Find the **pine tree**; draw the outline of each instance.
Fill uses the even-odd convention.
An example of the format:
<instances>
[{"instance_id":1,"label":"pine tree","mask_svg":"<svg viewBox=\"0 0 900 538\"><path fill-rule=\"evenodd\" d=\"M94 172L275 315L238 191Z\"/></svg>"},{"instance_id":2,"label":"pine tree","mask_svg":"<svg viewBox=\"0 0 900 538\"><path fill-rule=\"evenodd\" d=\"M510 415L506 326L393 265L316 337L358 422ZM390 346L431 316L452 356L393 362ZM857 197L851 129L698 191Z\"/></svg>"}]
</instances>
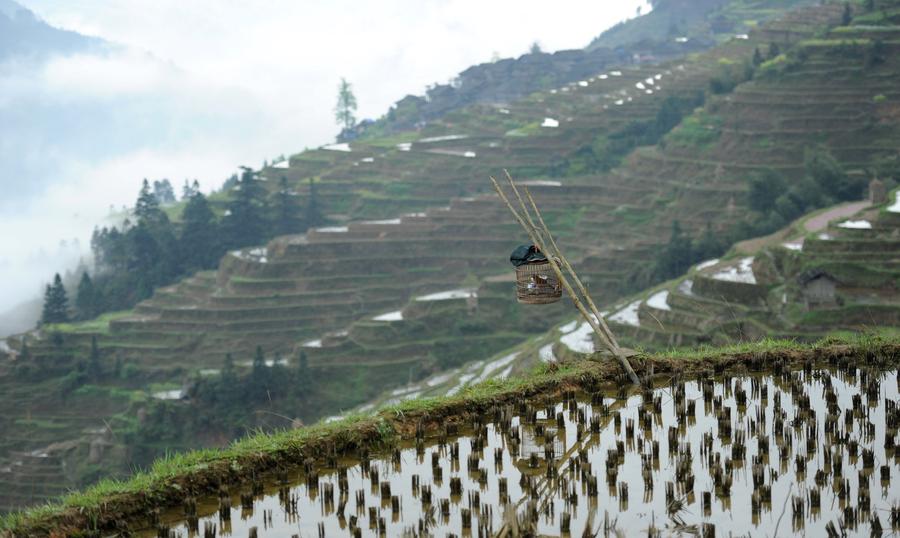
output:
<instances>
[{"instance_id":1,"label":"pine tree","mask_svg":"<svg viewBox=\"0 0 900 538\"><path fill-rule=\"evenodd\" d=\"M852 21L852 10L849 3L844 3L844 9L842 14L842 18L841 25L844 26L848 26Z\"/></svg>"},{"instance_id":2,"label":"pine tree","mask_svg":"<svg viewBox=\"0 0 900 538\"><path fill-rule=\"evenodd\" d=\"M158 199L151 190L148 180L144 179L142 185L137 201L135 205L134 214L139 223L152 221L156 220L161 212Z\"/></svg>"},{"instance_id":3,"label":"pine tree","mask_svg":"<svg viewBox=\"0 0 900 538\"><path fill-rule=\"evenodd\" d=\"M98 296L99 291L95 286L87 271L84 271L78 285L75 302L75 305L78 312L78 318L83 320L92 319L100 313L101 302Z\"/></svg>"},{"instance_id":4,"label":"pine tree","mask_svg":"<svg viewBox=\"0 0 900 538\"><path fill-rule=\"evenodd\" d=\"M46 287L42 316L42 324L64 323L69 321L68 312L68 300L66 292L59 273L55 274L53 284Z\"/></svg>"},{"instance_id":5,"label":"pine tree","mask_svg":"<svg viewBox=\"0 0 900 538\"><path fill-rule=\"evenodd\" d=\"M305 351L301 350L298 355L296 370L296 384L295 391L302 397L306 397L307 393L310 389L312 385L312 381L308 364L308 359Z\"/></svg>"},{"instance_id":6,"label":"pine tree","mask_svg":"<svg viewBox=\"0 0 900 538\"><path fill-rule=\"evenodd\" d=\"M159 204L164 206L175 203L176 199L173 187L168 179L161 180L157 180L153 182L153 192Z\"/></svg>"},{"instance_id":7,"label":"pine tree","mask_svg":"<svg viewBox=\"0 0 900 538\"><path fill-rule=\"evenodd\" d=\"M681 274L690 267L692 256L691 239L683 233L679 221L675 220L672 224L672 230L669 242L657 257L656 266L657 276L662 279L668 279L673 278Z\"/></svg>"},{"instance_id":8,"label":"pine tree","mask_svg":"<svg viewBox=\"0 0 900 538\"><path fill-rule=\"evenodd\" d=\"M223 233L228 248L243 247L262 243L266 236L266 218L267 208L265 192L255 174L251 169L243 167L243 172L238 183L232 190L232 199L228 205L228 212L223 222Z\"/></svg>"},{"instance_id":9,"label":"pine tree","mask_svg":"<svg viewBox=\"0 0 900 538\"><path fill-rule=\"evenodd\" d=\"M214 213L210 207L207 198L198 190L191 195L184 208L181 219L183 224L179 248L184 266L189 271L214 267L221 253L218 237L218 228Z\"/></svg>"},{"instance_id":10,"label":"pine tree","mask_svg":"<svg viewBox=\"0 0 900 538\"><path fill-rule=\"evenodd\" d=\"M356 98L352 90L352 86L342 77L339 87L337 104L334 111L337 124L344 130L350 130L356 125L355 113L357 106Z\"/></svg>"},{"instance_id":11,"label":"pine tree","mask_svg":"<svg viewBox=\"0 0 900 538\"><path fill-rule=\"evenodd\" d=\"M753 66L756 67L760 66L764 61L762 54L758 47L755 47L752 62Z\"/></svg>"},{"instance_id":12,"label":"pine tree","mask_svg":"<svg viewBox=\"0 0 900 538\"><path fill-rule=\"evenodd\" d=\"M275 226L277 235L287 235L300 232L302 228L301 220L298 215L299 210L296 198L291 192L288 186L287 178L282 176L280 180L280 187L275 199Z\"/></svg>"}]
</instances>

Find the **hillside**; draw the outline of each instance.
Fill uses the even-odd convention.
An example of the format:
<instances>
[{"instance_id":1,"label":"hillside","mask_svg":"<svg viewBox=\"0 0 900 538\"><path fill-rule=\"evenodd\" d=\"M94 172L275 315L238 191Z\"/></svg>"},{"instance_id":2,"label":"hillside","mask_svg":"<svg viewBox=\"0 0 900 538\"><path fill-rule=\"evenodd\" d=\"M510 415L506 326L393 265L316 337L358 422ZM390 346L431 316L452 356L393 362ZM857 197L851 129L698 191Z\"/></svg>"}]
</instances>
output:
<instances>
[{"instance_id":1,"label":"hillside","mask_svg":"<svg viewBox=\"0 0 900 538\"><path fill-rule=\"evenodd\" d=\"M489 190L486 178L507 168L533 191L567 251L599 300L610 306L642 284L640 272L661 251L676 219L687 234L697 237L709 227L728 242L756 235L745 223L758 220L747 199L751 172L777 169L791 185L804 179L804 150L821 146L849 170L862 169L896 153L897 59L893 20L876 30L883 37L878 62L865 61L874 29L860 25L828 31L842 20L842 5L828 4L785 13L708 51L670 62L618 67L502 105L472 105L447 114L417 132L370 138L295 154L289 161L260 171L260 185L272 193L283 175L299 197L307 197L311 178L332 225L227 254L215 272L203 272L157 292L132 311L109 314L91 322L51 327L9 340L0 375L6 397L0 402L4 432L3 507L20 506L113 471L126 472L125 461L146 462L166 450L221 444L247 427L285 427L285 418L309 421L367 402L394 387L492 357L564 321L572 313L564 303L537 311L518 308L510 292L506 254L521 241L520 233ZM238 372L262 379L303 379L309 391L246 402L234 396L238 386L225 384L224 357L231 353ZM501 357L468 377L469 381L505 373L516 360ZM754 67L754 51L771 52L773 42L782 51ZM216 211L223 212L227 193L213 199ZM773 15L768 4L759 13Z\"/></svg>"},{"instance_id":2,"label":"hillside","mask_svg":"<svg viewBox=\"0 0 900 538\"><path fill-rule=\"evenodd\" d=\"M559 51L551 54L539 52L473 66L460 73L451 83L434 85L422 96L409 95L400 100L382 117L372 123L364 122L351 132L342 133L341 142L357 137L370 138L411 130L467 106L478 104L490 104L502 106L537 91L544 91L592 77L605 69L630 65L653 64L707 49L718 43L749 32L754 27L792 7L813 4L808 0L769 0L747 3L722 0L656 1L652 12L624 21L596 38L584 49Z\"/></svg>"}]
</instances>

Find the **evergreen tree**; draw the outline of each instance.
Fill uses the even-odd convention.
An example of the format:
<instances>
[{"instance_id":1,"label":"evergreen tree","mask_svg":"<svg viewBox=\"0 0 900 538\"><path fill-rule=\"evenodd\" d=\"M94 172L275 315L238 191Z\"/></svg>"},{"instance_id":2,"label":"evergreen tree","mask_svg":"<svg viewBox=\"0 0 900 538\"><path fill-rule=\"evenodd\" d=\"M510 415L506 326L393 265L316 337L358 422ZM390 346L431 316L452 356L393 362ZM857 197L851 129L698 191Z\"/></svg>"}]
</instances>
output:
<instances>
[{"instance_id":1,"label":"evergreen tree","mask_svg":"<svg viewBox=\"0 0 900 538\"><path fill-rule=\"evenodd\" d=\"M68 298L60 275L56 273L52 284L46 286L42 317L42 324L64 323L69 321L68 312Z\"/></svg>"},{"instance_id":2,"label":"evergreen tree","mask_svg":"<svg viewBox=\"0 0 900 538\"><path fill-rule=\"evenodd\" d=\"M343 77L339 86L337 103L334 111L337 124L344 130L350 130L356 125L355 113L357 106L356 98L352 90L352 86Z\"/></svg>"},{"instance_id":3,"label":"evergreen tree","mask_svg":"<svg viewBox=\"0 0 900 538\"><path fill-rule=\"evenodd\" d=\"M227 353L224 360L222 369L220 373L221 379L224 386L234 386L237 380L237 374L231 353Z\"/></svg>"},{"instance_id":4,"label":"evergreen tree","mask_svg":"<svg viewBox=\"0 0 900 538\"><path fill-rule=\"evenodd\" d=\"M296 391L301 397L305 397L312 386L312 381L308 364L308 359L305 351L301 350L298 355L296 371Z\"/></svg>"},{"instance_id":5,"label":"evergreen tree","mask_svg":"<svg viewBox=\"0 0 900 538\"><path fill-rule=\"evenodd\" d=\"M657 258L656 265L656 270L657 276L661 279L670 279L680 275L689 268L692 260L692 250L691 239L683 233L683 231L678 220L672 222L672 229L669 242L660 253Z\"/></svg>"},{"instance_id":6,"label":"evergreen tree","mask_svg":"<svg viewBox=\"0 0 900 538\"><path fill-rule=\"evenodd\" d=\"M175 193L170 181L167 178L162 180L157 180L153 182L153 188L154 194L159 204L163 206L173 204L176 200Z\"/></svg>"},{"instance_id":7,"label":"evergreen tree","mask_svg":"<svg viewBox=\"0 0 900 538\"><path fill-rule=\"evenodd\" d=\"M312 228L318 226L324 223L324 219L319 208L316 184L311 177L309 180L309 189L306 214L306 228Z\"/></svg>"},{"instance_id":8,"label":"evergreen tree","mask_svg":"<svg viewBox=\"0 0 900 538\"><path fill-rule=\"evenodd\" d=\"M179 248L183 264L188 271L211 268L215 266L222 253L219 244L216 218L206 198L198 189L189 198L183 210L181 219L183 224Z\"/></svg>"},{"instance_id":9,"label":"evergreen tree","mask_svg":"<svg viewBox=\"0 0 900 538\"><path fill-rule=\"evenodd\" d=\"M542 50L540 45L538 41L534 41L530 47L529 52L531 54L541 54Z\"/></svg>"},{"instance_id":10,"label":"evergreen tree","mask_svg":"<svg viewBox=\"0 0 900 538\"><path fill-rule=\"evenodd\" d=\"M779 44L772 42L769 46L767 57L768 60L771 60L777 57L781 54Z\"/></svg>"},{"instance_id":11,"label":"evergreen tree","mask_svg":"<svg viewBox=\"0 0 900 538\"><path fill-rule=\"evenodd\" d=\"M302 222L298 215L299 211L298 204L295 196L291 194L286 177L282 176L280 180L280 187L275 199L275 226L277 235L287 235L302 232Z\"/></svg>"},{"instance_id":12,"label":"evergreen tree","mask_svg":"<svg viewBox=\"0 0 900 538\"><path fill-rule=\"evenodd\" d=\"M223 221L223 234L228 248L241 247L263 243L266 236L266 220L267 206L265 197L266 193L255 174L251 169L244 167L239 183L232 189L232 199L228 205L228 211Z\"/></svg>"},{"instance_id":13,"label":"evergreen tree","mask_svg":"<svg viewBox=\"0 0 900 538\"><path fill-rule=\"evenodd\" d=\"M706 228L702 236L693 243L690 264L695 261L711 259L719 256L724 249L724 245L717 236L712 227L711 222L707 221Z\"/></svg>"},{"instance_id":14,"label":"evergreen tree","mask_svg":"<svg viewBox=\"0 0 900 538\"><path fill-rule=\"evenodd\" d=\"M137 201L135 205L134 214L138 222L144 222L156 220L161 212L158 199L151 190L148 180L144 179L142 185Z\"/></svg>"},{"instance_id":15,"label":"evergreen tree","mask_svg":"<svg viewBox=\"0 0 900 538\"><path fill-rule=\"evenodd\" d=\"M844 3L844 9L842 14L842 18L841 25L844 26L849 26L852 21L852 10L849 3Z\"/></svg>"},{"instance_id":16,"label":"evergreen tree","mask_svg":"<svg viewBox=\"0 0 900 538\"><path fill-rule=\"evenodd\" d=\"M750 180L750 189L748 195L748 204L751 209L765 214L771 210L776 199L784 193L787 189L787 184L784 178L779 173L772 169L766 169L753 175Z\"/></svg>"},{"instance_id":17,"label":"evergreen tree","mask_svg":"<svg viewBox=\"0 0 900 538\"><path fill-rule=\"evenodd\" d=\"M764 59L761 52L757 46L754 51L752 62L753 66L756 67L760 66L764 61Z\"/></svg>"},{"instance_id":18,"label":"evergreen tree","mask_svg":"<svg viewBox=\"0 0 900 538\"><path fill-rule=\"evenodd\" d=\"M78 285L75 302L75 305L78 312L78 318L83 320L92 319L99 314L102 303L98 296L98 291L95 286L87 271L84 271Z\"/></svg>"}]
</instances>

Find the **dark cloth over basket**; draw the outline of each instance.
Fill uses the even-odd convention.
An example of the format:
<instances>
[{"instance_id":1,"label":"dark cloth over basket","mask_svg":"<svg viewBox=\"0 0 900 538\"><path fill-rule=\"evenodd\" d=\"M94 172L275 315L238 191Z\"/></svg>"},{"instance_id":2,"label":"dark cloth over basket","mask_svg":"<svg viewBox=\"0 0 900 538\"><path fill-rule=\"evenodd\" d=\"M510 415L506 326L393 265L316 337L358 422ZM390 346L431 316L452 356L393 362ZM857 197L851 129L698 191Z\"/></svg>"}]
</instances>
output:
<instances>
[{"instance_id":1,"label":"dark cloth over basket","mask_svg":"<svg viewBox=\"0 0 900 538\"><path fill-rule=\"evenodd\" d=\"M560 300L562 293L561 284L552 269L547 257L534 246L523 245L517 248L510 257L510 261L516 268L516 294L518 302L525 304L550 304Z\"/></svg>"},{"instance_id":2,"label":"dark cloth over basket","mask_svg":"<svg viewBox=\"0 0 900 538\"><path fill-rule=\"evenodd\" d=\"M547 260L546 256L538 250L536 246L532 245L521 245L515 249L510 256L510 261L516 268L526 264L533 263L546 262Z\"/></svg>"}]
</instances>

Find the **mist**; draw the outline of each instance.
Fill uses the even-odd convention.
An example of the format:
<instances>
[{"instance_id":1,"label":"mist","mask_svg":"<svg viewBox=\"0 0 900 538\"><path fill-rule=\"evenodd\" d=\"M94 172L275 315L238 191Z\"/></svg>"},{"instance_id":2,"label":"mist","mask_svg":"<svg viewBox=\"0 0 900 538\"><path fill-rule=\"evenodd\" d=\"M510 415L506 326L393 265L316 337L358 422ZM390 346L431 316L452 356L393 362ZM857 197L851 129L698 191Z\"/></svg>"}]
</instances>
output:
<instances>
[{"instance_id":1,"label":"mist","mask_svg":"<svg viewBox=\"0 0 900 538\"><path fill-rule=\"evenodd\" d=\"M448 81L469 65L524 54L535 40L546 51L583 47L604 29L649 8L643 0L609 3L566 0L550 6L540 2L447 0L370 2L301 2L274 0L265 3L83 0L21 0L22 4L52 25L103 39L110 45L100 51L37 58L15 57L0 63L0 278L0 313L37 298L54 273L72 270L80 263L89 264L90 231L135 201L142 179L169 179L177 189L185 179L198 179L206 192L218 187L240 165L259 167L263 161L331 142L337 132L332 112L338 81L344 76L352 83L359 102L358 119L378 117L405 94L421 94L429 84ZM18 324L33 325L33 312Z\"/></svg>"}]
</instances>

